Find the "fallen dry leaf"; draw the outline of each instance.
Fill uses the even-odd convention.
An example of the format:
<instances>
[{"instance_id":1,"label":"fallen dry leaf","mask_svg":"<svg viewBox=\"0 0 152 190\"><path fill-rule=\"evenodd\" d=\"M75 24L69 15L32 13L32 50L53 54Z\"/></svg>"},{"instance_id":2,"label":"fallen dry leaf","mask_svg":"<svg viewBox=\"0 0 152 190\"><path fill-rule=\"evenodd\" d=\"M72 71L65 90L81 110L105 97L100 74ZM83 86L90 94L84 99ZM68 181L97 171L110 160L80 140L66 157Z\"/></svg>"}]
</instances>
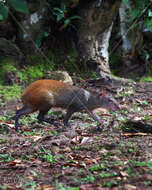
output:
<instances>
[{"instance_id":1,"label":"fallen dry leaf","mask_svg":"<svg viewBox=\"0 0 152 190\"><path fill-rule=\"evenodd\" d=\"M148 134L147 133L143 133L139 132L140 133L121 133L121 136L127 136L125 137L134 136L147 136Z\"/></svg>"},{"instance_id":2,"label":"fallen dry leaf","mask_svg":"<svg viewBox=\"0 0 152 190\"><path fill-rule=\"evenodd\" d=\"M118 172L120 173L122 177L128 177L129 175L125 172L123 171Z\"/></svg>"},{"instance_id":3,"label":"fallen dry leaf","mask_svg":"<svg viewBox=\"0 0 152 190\"><path fill-rule=\"evenodd\" d=\"M13 166L17 164L21 164L23 162L21 160L17 159L8 163L9 166Z\"/></svg>"},{"instance_id":4,"label":"fallen dry leaf","mask_svg":"<svg viewBox=\"0 0 152 190\"><path fill-rule=\"evenodd\" d=\"M93 189L98 190L109 190L109 188L99 187L99 185L93 184L84 184L86 185L81 185L79 188L79 190L95 190ZM117 190L117 189L116 188L116 190Z\"/></svg>"},{"instance_id":5,"label":"fallen dry leaf","mask_svg":"<svg viewBox=\"0 0 152 190\"><path fill-rule=\"evenodd\" d=\"M55 190L56 189L55 186L49 185L43 185L39 187L38 186L37 190Z\"/></svg>"},{"instance_id":6,"label":"fallen dry leaf","mask_svg":"<svg viewBox=\"0 0 152 190\"><path fill-rule=\"evenodd\" d=\"M124 188L125 186L125 190L136 190L137 189L136 186L134 186L130 184L125 184Z\"/></svg>"},{"instance_id":7,"label":"fallen dry leaf","mask_svg":"<svg viewBox=\"0 0 152 190\"><path fill-rule=\"evenodd\" d=\"M71 148L69 147L67 147L63 149L62 148L62 152L71 152Z\"/></svg>"},{"instance_id":8,"label":"fallen dry leaf","mask_svg":"<svg viewBox=\"0 0 152 190\"><path fill-rule=\"evenodd\" d=\"M92 142L94 140L89 137L83 137L82 142L81 140L81 144L86 144L84 143Z\"/></svg>"},{"instance_id":9,"label":"fallen dry leaf","mask_svg":"<svg viewBox=\"0 0 152 190\"><path fill-rule=\"evenodd\" d=\"M80 136L78 136L74 137L71 141L71 143L75 144L80 143Z\"/></svg>"}]
</instances>

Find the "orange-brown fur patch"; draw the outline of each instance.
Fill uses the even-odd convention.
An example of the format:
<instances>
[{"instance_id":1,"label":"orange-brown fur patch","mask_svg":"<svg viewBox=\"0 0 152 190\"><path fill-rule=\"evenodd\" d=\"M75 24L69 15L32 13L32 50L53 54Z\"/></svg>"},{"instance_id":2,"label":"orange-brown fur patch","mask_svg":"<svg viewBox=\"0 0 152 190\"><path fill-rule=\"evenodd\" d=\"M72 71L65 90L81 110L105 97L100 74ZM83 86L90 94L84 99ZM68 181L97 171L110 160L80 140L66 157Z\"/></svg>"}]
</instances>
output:
<instances>
[{"instance_id":1,"label":"orange-brown fur patch","mask_svg":"<svg viewBox=\"0 0 152 190\"><path fill-rule=\"evenodd\" d=\"M34 82L29 86L26 88L22 95L22 101L24 105L31 107L34 109L39 109L43 104L51 102L50 103L50 104L54 102L53 97L51 97L50 93L54 96L55 96L62 93L62 91L67 90L65 89L70 88L70 86L62 82L53 80L39 80L35 82ZM48 102L49 98L51 100Z\"/></svg>"}]
</instances>

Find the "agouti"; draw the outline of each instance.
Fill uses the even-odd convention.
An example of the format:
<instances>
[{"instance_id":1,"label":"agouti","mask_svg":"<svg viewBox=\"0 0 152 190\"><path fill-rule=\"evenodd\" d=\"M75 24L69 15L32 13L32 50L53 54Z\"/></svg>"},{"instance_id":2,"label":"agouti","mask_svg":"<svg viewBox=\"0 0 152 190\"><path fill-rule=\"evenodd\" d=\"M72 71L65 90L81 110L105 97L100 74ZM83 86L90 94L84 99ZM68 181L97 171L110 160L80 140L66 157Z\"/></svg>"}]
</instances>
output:
<instances>
[{"instance_id":1,"label":"agouti","mask_svg":"<svg viewBox=\"0 0 152 190\"><path fill-rule=\"evenodd\" d=\"M38 110L39 110L38 120L47 122L52 123L52 121L44 118L44 115L48 112L50 108L54 107L58 107L63 108L67 110L67 112L64 119L64 126L68 125L68 121L71 116L74 112L77 112L82 110L86 110L94 119L95 120L99 122L99 124L103 124L102 123L99 116L92 112L93 109L101 107L108 109L112 111L118 110L121 108L120 107L116 100L109 96L103 93L102 93L98 95L94 93L88 91L84 89L61 82L54 80L39 80L34 82L30 85L27 88L23 93L21 98L24 106L21 109L16 111L15 120L15 126L16 132L18 129L18 121L20 117L24 115L29 114Z\"/></svg>"}]
</instances>

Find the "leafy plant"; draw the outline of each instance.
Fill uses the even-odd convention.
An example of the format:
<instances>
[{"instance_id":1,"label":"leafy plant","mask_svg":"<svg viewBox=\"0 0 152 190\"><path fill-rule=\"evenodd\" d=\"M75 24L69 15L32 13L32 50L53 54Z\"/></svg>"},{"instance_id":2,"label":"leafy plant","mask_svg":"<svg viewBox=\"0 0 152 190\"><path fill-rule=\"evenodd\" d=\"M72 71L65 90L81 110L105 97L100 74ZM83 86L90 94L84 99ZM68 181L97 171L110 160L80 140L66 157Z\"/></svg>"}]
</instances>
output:
<instances>
[{"instance_id":1,"label":"leafy plant","mask_svg":"<svg viewBox=\"0 0 152 190\"><path fill-rule=\"evenodd\" d=\"M36 181L31 181L24 183L24 182L20 184L20 187L24 188L26 190L35 190L37 186L35 182Z\"/></svg>"},{"instance_id":2,"label":"leafy plant","mask_svg":"<svg viewBox=\"0 0 152 190\"><path fill-rule=\"evenodd\" d=\"M53 10L53 13L56 17L56 21L57 23L62 21L63 24L60 28L60 30L62 30L68 26L72 20L79 19L82 17L76 15L69 17L67 15L68 11L66 5L63 3L61 3L60 9L59 7L55 7Z\"/></svg>"},{"instance_id":3,"label":"leafy plant","mask_svg":"<svg viewBox=\"0 0 152 190\"><path fill-rule=\"evenodd\" d=\"M79 188L77 187L72 187L64 186L60 183L57 185L58 189L59 190L79 190Z\"/></svg>"},{"instance_id":4,"label":"leafy plant","mask_svg":"<svg viewBox=\"0 0 152 190\"><path fill-rule=\"evenodd\" d=\"M117 176L118 175L117 172L109 173L105 173L105 171L102 171L99 175L100 178L111 177Z\"/></svg>"},{"instance_id":5,"label":"leafy plant","mask_svg":"<svg viewBox=\"0 0 152 190\"><path fill-rule=\"evenodd\" d=\"M5 59L1 59L0 61L1 65L0 63L0 68L1 72L0 73L0 84L3 84L4 82L4 77L7 71L8 72L13 72L11 71L16 72L17 70L15 67L16 63L13 59L9 58L3 58Z\"/></svg>"},{"instance_id":6,"label":"leafy plant","mask_svg":"<svg viewBox=\"0 0 152 190\"><path fill-rule=\"evenodd\" d=\"M55 65L54 57L52 57L47 61L42 58L43 57L38 57L32 55L28 56L26 58L27 65L28 65L26 69L23 69L18 72L17 73L18 77L22 83L23 81L24 83L28 81L28 83L30 82L34 82L32 81L43 78L44 73L49 70L49 71L54 69Z\"/></svg>"},{"instance_id":7,"label":"leafy plant","mask_svg":"<svg viewBox=\"0 0 152 190\"><path fill-rule=\"evenodd\" d=\"M28 9L27 4L25 0L1 0L0 3L0 21L2 21L8 18L8 14L10 10L10 6L11 7L16 11L21 13L26 14L29 12Z\"/></svg>"},{"instance_id":8,"label":"leafy plant","mask_svg":"<svg viewBox=\"0 0 152 190\"><path fill-rule=\"evenodd\" d=\"M61 3L61 7L59 8L57 7L53 9L53 14L56 15L56 21L58 22L65 18L66 12L67 14L67 10L66 7L64 3Z\"/></svg>"},{"instance_id":9,"label":"leafy plant","mask_svg":"<svg viewBox=\"0 0 152 190\"><path fill-rule=\"evenodd\" d=\"M49 33L45 31L43 31L39 32L39 33L36 40L36 44L38 48L40 48L42 43L42 40L47 37L48 37Z\"/></svg>"},{"instance_id":10,"label":"leafy plant","mask_svg":"<svg viewBox=\"0 0 152 190\"><path fill-rule=\"evenodd\" d=\"M13 156L12 158L11 153L7 153L9 154L0 154L0 162L9 162L13 160Z\"/></svg>"},{"instance_id":11,"label":"leafy plant","mask_svg":"<svg viewBox=\"0 0 152 190\"><path fill-rule=\"evenodd\" d=\"M152 82L152 77L150 76L143 76L140 80L140 82Z\"/></svg>"},{"instance_id":12,"label":"leafy plant","mask_svg":"<svg viewBox=\"0 0 152 190\"><path fill-rule=\"evenodd\" d=\"M41 158L47 162L51 163L49 164L54 164L55 162L56 156L53 156L50 150L47 150L42 147L42 154Z\"/></svg>"},{"instance_id":13,"label":"leafy plant","mask_svg":"<svg viewBox=\"0 0 152 190\"><path fill-rule=\"evenodd\" d=\"M94 176L90 175L92 176L88 176L80 179L82 180L80 181L87 182L94 182L95 180Z\"/></svg>"},{"instance_id":14,"label":"leafy plant","mask_svg":"<svg viewBox=\"0 0 152 190\"><path fill-rule=\"evenodd\" d=\"M90 171L95 171L100 170L105 168L105 167L104 163L99 164L101 165L95 165L90 168Z\"/></svg>"},{"instance_id":15,"label":"leafy plant","mask_svg":"<svg viewBox=\"0 0 152 190\"><path fill-rule=\"evenodd\" d=\"M28 9L27 4L25 0L6 0L6 3L15 9L16 11L26 14L28 13Z\"/></svg>"},{"instance_id":16,"label":"leafy plant","mask_svg":"<svg viewBox=\"0 0 152 190\"><path fill-rule=\"evenodd\" d=\"M0 3L0 21L4 21L3 20L7 19L8 15L9 8L6 6L5 6L3 1L1 2Z\"/></svg>"},{"instance_id":17,"label":"leafy plant","mask_svg":"<svg viewBox=\"0 0 152 190\"><path fill-rule=\"evenodd\" d=\"M21 90L22 91L20 86L16 85L12 86L5 86L5 89L4 86L0 86L0 98L2 98L6 100L7 101L8 101L14 98L19 98L21 94Z\"/></svg>"}]
</instances>

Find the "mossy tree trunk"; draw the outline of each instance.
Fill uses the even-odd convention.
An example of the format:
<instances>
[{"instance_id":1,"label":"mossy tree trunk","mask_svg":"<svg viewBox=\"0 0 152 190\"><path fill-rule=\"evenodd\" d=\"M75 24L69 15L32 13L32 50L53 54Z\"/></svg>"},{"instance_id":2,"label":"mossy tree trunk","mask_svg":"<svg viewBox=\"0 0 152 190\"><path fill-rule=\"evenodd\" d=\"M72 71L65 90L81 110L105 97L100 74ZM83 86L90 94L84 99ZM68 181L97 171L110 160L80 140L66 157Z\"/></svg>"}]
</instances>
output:
<instances>
[{"instance_id":1,"label":"mossy tree trunk","mask_svg":"<svg viewBox=\"0 0 152 190\"><path fill-rule=\"evenodd\" d=\"M88 4L83 7L80 12L81 17L79 33L78 47L80 54L80 56L84 59L86 63L90 63L97 64L97 70L101 77L108 77L112 78L111 72L109 66L109 61L108 63L109 57L108 49L109 45L109 39L111 35L111 31L112 29L113 23L118 13L119 8L120 6L121 0L106 0L102 1L92 1Z\"/></svg>"}]
</instances>

